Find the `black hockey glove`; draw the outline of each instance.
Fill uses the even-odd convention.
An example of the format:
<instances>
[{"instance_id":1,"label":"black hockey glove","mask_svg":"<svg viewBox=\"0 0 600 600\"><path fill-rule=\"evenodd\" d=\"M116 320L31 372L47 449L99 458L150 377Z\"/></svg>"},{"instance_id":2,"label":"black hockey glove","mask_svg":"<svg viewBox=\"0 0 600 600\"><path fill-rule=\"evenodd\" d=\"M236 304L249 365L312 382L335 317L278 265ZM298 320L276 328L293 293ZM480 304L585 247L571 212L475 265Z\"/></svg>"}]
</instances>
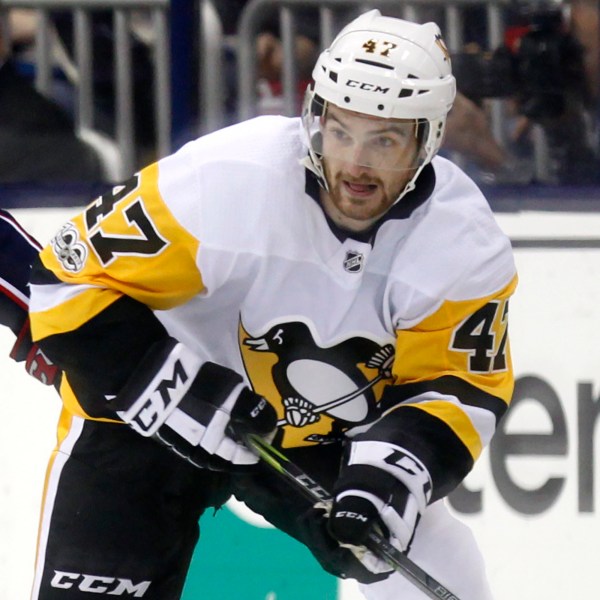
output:
<instances>
[{"instance_id":1,"label":"black hockey glove","mask_svg":"<svg viewBox=\"0 0 600 600\"><path fill-rule=\"evenodd\" d=\"M428 470L417 457L400 447L384 441L372 441L364 439L351 442L344 459L340 475L334 486L334 499L329 520L329 531L341 544L350 548L368 570L374 573L391 572L391 567L363 547L372 526L378 528L399 551L405 551L409 548L416 526L431 496L432 484Z\"/></svg>"},{"instance_id":2,"label":"black hockey glove","mask_svg":"<svg viewBox=\"0 0 600 600\"><path fill-rule=\"evenodd\" d=\"M153 346L116 398L109 399L110 405L120 418L142 436L153 437L190 462L199 467L220 470L251 465L258 461L257 456L230 436L230 428L237 426L248 432L266 435L274 431L277 420L276 411L266 400L249 389L238 374L228 368L209 362L204 362L188 348L171 337Z\"/></svg>"},{"instance_id":3,"label":"black hockey glove","mask_svg":"<svg viewBox=\"0 0 600 600\"><path fill-rule=\"evenodd\" d=\"M389 571L376 573L367 567L362 560L362 553L357 552L356 548L340 544L338 540L334 538L330 532L330 520L327 515L327 511L322 505L316 505L298 517L299 533L298 538L308 547L323 569L337 577L344 579L349 578L355 579L364 584L369 584L384 580L390 575Z\"/></svg>"}]
</instances>

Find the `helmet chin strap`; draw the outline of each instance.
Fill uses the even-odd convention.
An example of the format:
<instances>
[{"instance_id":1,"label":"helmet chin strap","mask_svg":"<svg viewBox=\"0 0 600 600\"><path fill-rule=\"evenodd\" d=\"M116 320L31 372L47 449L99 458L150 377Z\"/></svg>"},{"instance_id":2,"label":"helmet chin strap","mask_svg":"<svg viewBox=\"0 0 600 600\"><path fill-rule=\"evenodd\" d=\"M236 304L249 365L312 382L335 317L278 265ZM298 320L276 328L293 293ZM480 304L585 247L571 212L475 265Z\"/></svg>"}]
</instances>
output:
<instances>
[{"instance_id":1,"label":"helmet chin strap","mask_svg":"<svg viewBox=\"0 0 600 600\"><path fill-rule=\"evenodd\" d=\"M415 173L405 186L403 190L399 195L394 202L392 206L397 204L404 196L415 189L416 185L416 181L418 177L423 169L431 160L424 160L420 166L416 169Z\"/></svg>"},{"instance_id":2,"label":"helmet chin strap","mask_svg":"<svg viewBox=\"0 0 600 600\"><path fill-rule=\"evenodd\" d=\"M406 194L415 189L416 185L415 181L417 176L417 174L410 179L405 186L404 190L401 192L392 205L393 206L397 204ZM420 168L419 171L420 173Z\"/></svg>"},{"instance_id":3,"label":"helmet chin strap","mask_svg":"<svg viewBox=\"0 0 600 600\"><path fill-rule=\"evenodd\" d=\"M310 171L316 176L318 181L320 185L325 191L329 192L329 187L323 172L321 164L316 165L312 156L313 152L309 150L309 152L304 158L300 160L301 165Z\"/></svg>"}]
</instances>

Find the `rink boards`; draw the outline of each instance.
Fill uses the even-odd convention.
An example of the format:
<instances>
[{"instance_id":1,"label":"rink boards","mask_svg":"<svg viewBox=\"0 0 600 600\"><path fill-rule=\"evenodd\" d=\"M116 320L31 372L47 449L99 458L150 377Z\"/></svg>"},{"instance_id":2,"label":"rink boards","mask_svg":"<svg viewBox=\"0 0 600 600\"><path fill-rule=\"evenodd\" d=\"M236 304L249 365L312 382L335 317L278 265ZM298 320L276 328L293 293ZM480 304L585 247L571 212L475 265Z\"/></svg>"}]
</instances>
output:
<instances>
[{"instance_id":1,"label":"rink boards","mask_svg":"<svg viewBox=\"0 0 600 600\"><path fill-rule=\"evenodd\" d=\"M498 212L498 221L512 239L521 282L510 307L510 332L517 383L513 408L494 441L460 489L450 499L456 514L472 527L487 558L490 579L499 600L559 599L593 597L596 592L595 572L600 523L598 519L600 487L598 415L600 411L600 214L592 210L573 212L527 210L520 212ZM236 504L205 523L204 541L194 558L184 600L354 600L359 597L352 585L341 585L320 570L304 548L271 528ZM6 359L1 361L3 394L0 411L0 600L21 600L27 598L33 560L38 510L46 458L53 446L59 402L54 393L27 377L21 367ZM41 241L47 241L60 223L76 210L70 209L11 209L14 215ZM11 345L10 334L0 332L0 356L7 356Z\"/></svg>"}]
</instances>

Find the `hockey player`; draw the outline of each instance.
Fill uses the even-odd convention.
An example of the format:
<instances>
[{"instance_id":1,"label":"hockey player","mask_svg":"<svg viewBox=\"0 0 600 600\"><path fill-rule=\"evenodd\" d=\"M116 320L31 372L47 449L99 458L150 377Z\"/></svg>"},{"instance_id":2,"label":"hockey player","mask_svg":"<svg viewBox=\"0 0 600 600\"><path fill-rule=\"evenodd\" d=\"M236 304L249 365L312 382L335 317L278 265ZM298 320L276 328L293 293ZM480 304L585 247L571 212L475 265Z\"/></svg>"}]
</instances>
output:
<instances>
[{"instance_id":1,"label":"hockey player","mask_svg":"<svg viewBox=\"0 0 600 600\"><path fill-rule=\"evenodd\" d=\"M57 380L58 368L50 362L37 345L32 342L28 315L29 295L29 281L31 265L41 248L37 241L26 232L10 213L0 209L0 323L12 330L17 338L9 356L18 362L24 362L28 373L47 385L53 385Z\"/></svg>"},{"instance_id":2,"label":"hockey player","mask_svg":"<svg viewBox=\"0 0 600 600\"><path fill-rule=\"evenodd\" d=\"M424 594L362 546L370 526L380 526L393 544L464 600L491 599L481 556L469 530L450 516L443 500L469 472L510 403L513 379L507 331L508 303L517 281L509 240L500 231L482 193L460 169L437 155L456 90L449 57L437 26L384 17L374 9L350 23L318 59L302 118L260 117L200 138L113 188L64 225L41 254L33 270L31 316L35 340L65 372L58 448L50 461L33 594L33 600L86 599L90 592L163 600L179 599L198 534L197 520L208 507L218 507L232 494L307 546L328 572L359 580L367 599L423 599ZM329 514L305 500L243 446L234 431L241 428L263 434L335 496Z\"/></svg>"}]
</instances>

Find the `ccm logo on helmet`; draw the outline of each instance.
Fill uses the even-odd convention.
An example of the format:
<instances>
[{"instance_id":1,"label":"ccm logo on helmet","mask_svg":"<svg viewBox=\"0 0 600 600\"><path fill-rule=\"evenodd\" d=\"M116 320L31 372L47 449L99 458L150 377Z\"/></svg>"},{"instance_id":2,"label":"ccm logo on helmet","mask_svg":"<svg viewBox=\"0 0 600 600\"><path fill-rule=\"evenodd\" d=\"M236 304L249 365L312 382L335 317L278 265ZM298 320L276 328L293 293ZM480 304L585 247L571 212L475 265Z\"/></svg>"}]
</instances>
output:
<instances>
[{"instance_id":1,"label":"ccm logo on helmet","mask_svg":"<svg viewBox=\"0 0 600 600\"><path fill-rule=\"evenodd\" d=\"M117 596L128 595L138 598L142 598L150 586L151 581L145 581L135 584L130 580L112 577L57 571L55 569L53 578L51 582L51 587L59 589L77 589L82 592L97 594L106 594L112 596Z\"/></svg>"},{"instance_id":2,"label":"ccm logo on helmet","mask_svg":"<svg viewBox=\"0 0 600 600\"><path fill-rule=\"evenodd\" d=\"M372 84L356 81L358 80L348 80L345 85L348 87L358 88L362 90L371 91L381 93L386 93L390 90L389 86L387 89L376 84Z\"/></svg>"}]
</instances>

